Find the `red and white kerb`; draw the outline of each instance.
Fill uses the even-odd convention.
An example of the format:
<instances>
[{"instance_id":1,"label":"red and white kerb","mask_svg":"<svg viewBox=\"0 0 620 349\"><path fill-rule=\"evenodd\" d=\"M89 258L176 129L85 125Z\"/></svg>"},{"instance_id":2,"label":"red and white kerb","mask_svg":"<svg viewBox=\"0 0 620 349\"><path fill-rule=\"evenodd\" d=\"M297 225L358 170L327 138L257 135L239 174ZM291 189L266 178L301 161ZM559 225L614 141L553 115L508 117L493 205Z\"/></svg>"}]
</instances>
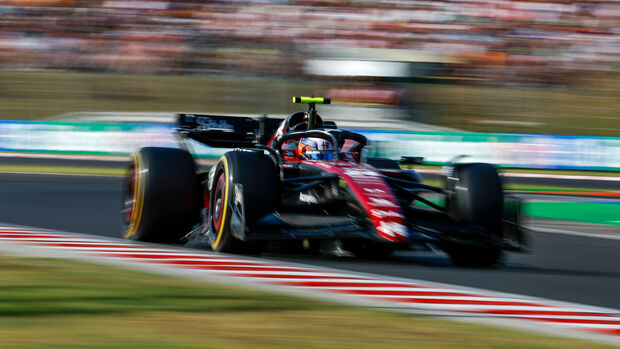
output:
<instances>
[{"instance_id":1,"label":"red and white kerb","mask_svg":"<svg viewBox=\"0 0 620 349\"><path fill-rule=\"evenodd\" d=\"M427 283L423 281L395 280L377 275L362 275L345 271L327 269L311 266L303 266L252 258L219 254L206 251L164 246L156 246L115 239L19 227L0 226L0 243L34 247L48 251L69 252L91 257L115 259L137 263L155 264L181 270L229 278L233 280L243 280L245 284L266 284L285 289L303 290L311 293L346 295L350 300L380 302L388 307L404 310L444 311L489 317L520 319L565 329L585 330L620 336L620 311L612 310L607 311L583 305L565 305L554 301L518 295L497 295L490 291L465 289L456 286Z\"/></svg>"}]
</instances>

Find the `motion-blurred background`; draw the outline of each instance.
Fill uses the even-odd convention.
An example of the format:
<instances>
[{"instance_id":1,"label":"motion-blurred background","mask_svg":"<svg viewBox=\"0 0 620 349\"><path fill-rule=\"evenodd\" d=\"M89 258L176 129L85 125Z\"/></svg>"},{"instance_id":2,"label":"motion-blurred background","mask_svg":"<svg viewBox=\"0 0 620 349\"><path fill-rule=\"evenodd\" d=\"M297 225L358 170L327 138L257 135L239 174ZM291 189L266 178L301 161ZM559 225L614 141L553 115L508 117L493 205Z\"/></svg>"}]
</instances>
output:
<instances>
[{"instance_id":1,"label":"motion-blurred background","mask_svg":"<svg viewBox=\"0 0 620 349\"><path fill-rule=\"evenodd\" d=\"M445 185L439 168L463 153L470 156L462 161L492 163L500 168L505 191L522 199L525 224L532 229L532 254L512 255L503 266L491 269L452 268L446 256L431 250L406 253L384 261L278 255L281 261L385 275L390 280L409 278L505 292L568 301L583 326L618 332L619 287L620 181L620 0L227 0L0 0L0 229L2 250L14 252L6 236L29 237L4 223L91 234L93 239L119 237L119 212L129 155L144 146L178 147L174 122L175 113L203 113L282 117L305 106L291 103L291 96L332 96L333 105L318 105L319 114L370 138L369 157L398 159L404 155L424 157L424 164L416 167L428 185ZM489 348L595 348L594 344L567 339L552 340L525 333L406 316L348 310L329 304L214 286L96 267L84 262L6 257L2 251L0 267L0 348L80 347L148 348L207 347L289 348L294 347L374 348L378 347ZM197 146L192 152L203 166L213 164L226 150ZM575 311L577 303L610 308L605 317Z\"/></svg>"},{"instance_id":2,"label":"motion-blurred background","mask_svg":"<svg viewBox=\"0 0 620 349\"><path fill-rule=\"evenodd\" d=\"M2 0L0 6L0 113L3 119L37 119L117 121L154 121L158 115L165 119L172 112L270 113L280 116L298 108L290 103L290 95L330 94L341 105L327 109L338 118L365 121L384 119L423 123L469 131L616 136L620 135L620 2L611 0L577 1L566 0L512 1L447 0L443 1L364 0L354 1L320 0L225 1L59 0Z\"/></svg>"}]
</instances>

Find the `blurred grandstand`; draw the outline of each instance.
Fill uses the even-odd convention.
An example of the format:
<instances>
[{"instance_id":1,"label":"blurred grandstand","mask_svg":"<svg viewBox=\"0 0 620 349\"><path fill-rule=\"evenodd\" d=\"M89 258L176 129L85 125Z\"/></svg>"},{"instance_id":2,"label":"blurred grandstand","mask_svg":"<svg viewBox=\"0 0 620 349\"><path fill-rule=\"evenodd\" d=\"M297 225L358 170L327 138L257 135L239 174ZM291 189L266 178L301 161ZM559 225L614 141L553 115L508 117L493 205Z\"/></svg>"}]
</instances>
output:
<instances>
[{"instance_id":1,"label":"blurred grandstand","mask_svg":"<svg viewBox=\"0 0 620 349\"><path fill-rule=\"evenodd\" d=\"M311 76L315 79L344 81L348 83L373 82L443 82L508 87L561 88L583 79L615 79L620 55L620 2L612 0L575 1L565 0L498 0L492 1L470 0L420 1L390 0L369 0L347 1L325 0L199 1L113 0L0 0L0 67L11 70L48 70L133 73L262 76L285 78Z\"/></svg>"},{"instance_id":2,"label":"blurred grandstand","mask_svg":"<svg viewBox=\"0 0 620 349\"><path fill-rule=\"evenodd\" d=\"M557 0L531 1L478 1L474 0L418 1L387 0L365 1L240 1L42 0L1 0L0 58L3 67L15 69L56 69L175 73L251 73L289 76L299 74L308 49L381 48L383 53L381 60L403 60L402 52L434 54L435 63L450 62L436 77L479 78L496 82L562 83L571 75L612 68L620 56L620 3L616 1L579 1Z\"/></svg>"}]
</instances>

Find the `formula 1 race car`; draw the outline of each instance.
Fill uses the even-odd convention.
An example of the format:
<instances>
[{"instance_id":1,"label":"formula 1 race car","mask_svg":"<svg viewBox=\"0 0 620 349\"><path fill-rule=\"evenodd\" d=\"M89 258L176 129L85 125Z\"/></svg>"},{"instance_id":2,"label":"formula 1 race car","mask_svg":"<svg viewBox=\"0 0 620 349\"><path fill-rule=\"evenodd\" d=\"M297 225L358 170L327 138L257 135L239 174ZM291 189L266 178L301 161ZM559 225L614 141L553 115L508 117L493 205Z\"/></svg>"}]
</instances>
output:
<instances>
[{"instance_id":1,"label":"formula 1 race car","mask_svg":"<svg viewBox=\"0 0 620 349\"><path fill-rule=\"evenodd\" d=\"M179 114L177 130L182 149L147 147L136 153L130 166L125 186L122 213L124 238L144 241L173 242L191 239L206 241L214 251L239 252L271 244L321 249L331 246L364 257L384 257L393 251L431 245L443 249L456 266L489 266L499 261L504 250L521 251L527 244L519 219L519 200L504 194L498 173L493 166L483 163L454 164L444 167L442 176L444 185L439 187L423 184L417 172L400 167L421 163L422 158L404 157L399 160L366 157L367 138L361 134L337 128L335 122L323 121L316 111L316 104L329 103L330 99L314 97L293 97L295 103L308 103L308 110L292 113L285 119L257 118ZM209 170L201 171L185 145L193 140L211 147L236 148L227 152Z\"/></svg>"}]
</instances>

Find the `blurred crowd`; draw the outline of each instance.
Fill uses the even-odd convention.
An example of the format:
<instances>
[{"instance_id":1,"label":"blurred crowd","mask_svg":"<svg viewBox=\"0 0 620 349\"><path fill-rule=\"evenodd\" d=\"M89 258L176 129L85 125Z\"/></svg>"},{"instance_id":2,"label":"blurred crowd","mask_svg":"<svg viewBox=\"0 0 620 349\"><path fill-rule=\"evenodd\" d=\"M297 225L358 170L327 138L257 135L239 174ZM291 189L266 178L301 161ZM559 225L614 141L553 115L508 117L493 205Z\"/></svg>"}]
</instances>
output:
<instances>
[{"instance_id":1,"label":"blurred crowd","mask_svg":"<svg viewBox=\"0 0 620 349\"><path fill-rule=\"evenodd\" d=\"M611 69L620 61L620 0L445 0L441 1L375 0L342 1L338 0L230 0L226 1L92 0L0 0L0 66L6 69L39 69L157 73L229 73L297 76L302 73L304 61L318 50L345 50L351 48L381 49L383 60L399 60L403 52L431 54L442 67L435 77L444 78L549 83L563 83L565 79ZM390 51L400 51L398 58L390 57Z\"/></svg>"}]
</instances>

